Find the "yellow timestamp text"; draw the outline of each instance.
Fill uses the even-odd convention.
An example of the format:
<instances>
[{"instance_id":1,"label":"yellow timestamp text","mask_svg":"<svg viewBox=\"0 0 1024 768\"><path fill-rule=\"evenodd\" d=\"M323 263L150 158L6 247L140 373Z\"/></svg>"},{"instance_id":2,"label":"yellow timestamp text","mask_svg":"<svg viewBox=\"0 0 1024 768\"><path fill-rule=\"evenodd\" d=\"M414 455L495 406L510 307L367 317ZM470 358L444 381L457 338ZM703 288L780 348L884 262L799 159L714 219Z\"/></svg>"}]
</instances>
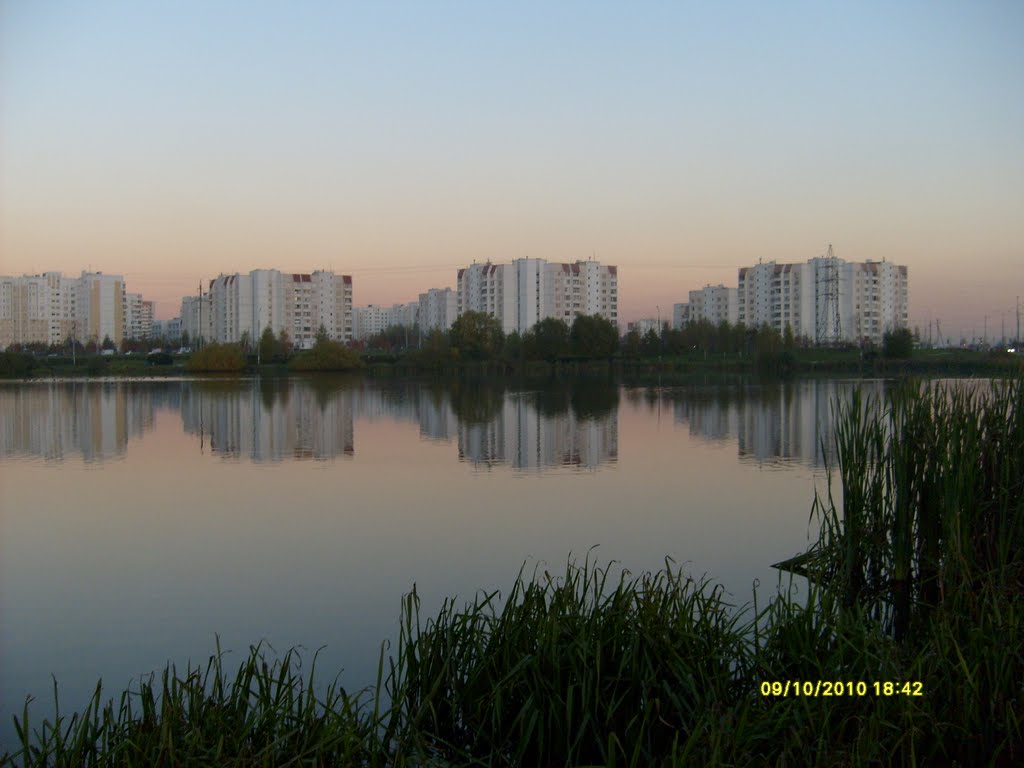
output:
<instances>
[{"instance_id":1,"label":"yellow timestamp text","mask_svg":"<svg viewBox=\"0 0 1024 768\"><path fill-rule=\"evenodd\" d=\"M765 681L760 683L760 692L762 696L782 697L801 696L810 698L817 697L897 696L923 696L923 683L919 681L859 681L799 680Z\"/></svg>"}]
</instances>

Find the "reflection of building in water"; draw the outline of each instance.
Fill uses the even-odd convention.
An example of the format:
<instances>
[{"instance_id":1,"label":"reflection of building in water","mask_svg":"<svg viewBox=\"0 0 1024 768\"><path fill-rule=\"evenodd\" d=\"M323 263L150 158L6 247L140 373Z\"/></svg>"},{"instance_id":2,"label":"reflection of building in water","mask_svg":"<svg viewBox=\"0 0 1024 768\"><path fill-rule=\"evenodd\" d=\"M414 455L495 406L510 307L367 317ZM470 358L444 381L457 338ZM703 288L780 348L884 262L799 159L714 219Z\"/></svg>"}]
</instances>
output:
<instances>
[{"instance_id":1,"label":"reflection of building in water","mask_svg":"<svg viewBox=\"0 0 1024 768\"><path fill-rule=\"evenodd\" d=\"M78 453L90 462L125 455L130 438L138 438L153 427L156 408L180 410L184 431L200 437L201 445L222 456L264 461L292 459L323 459L354 455L354 419L402 421L417 425L421 439L449 443L458 439L459 458L477 464L506 463L522 470L564 465L592 468L617 459L617 409L609 406L608 415L595 419L579 418L566 392L550 404L538 403L537 394L488 391L470 393L409 383L382 387L331 388L301 380L248 382L124 381L14 384L0 387L0 456L30 454L57 461Z\"/></svg>"},{"instance_id":2,"label":"reflection of building in water","mask_svg":"<svg viewBox=\"0 0 1024 768\"><path fill-rule=\"evenodd\" d=\"M450 441L456 433L457 418L451 406L449 397L443 392L416 385L408 386L400 385L382 389L364 387L353 392L353 407L356 418L372 421L382 419L406 421L418 424L421 437L431 440Z\"/></svg>"},{"instance_id":3,"label":"reflection of building in water","mask_svg":"<svg viewBox=\"0 0 1024 768\"><path fill-rule=\"evenodd\" d=\"M216 389L216 385L195 384L187 390L182 402L181 411L185 431L202 436L214 453L234 458L245 456L255 461L280 461L286 458L303 459L329 459L340 455L351 456L354 450L352 391L343 389L319 394L312 386L291 382L284 382L237 389Z\"/></svg>"},{"instance_id":4,"label":"reflection of building in water","mask_svg":"<svg viewBox=\"0 0 1024 768\"><path fill-rule=\"evenodd\" d=\"M780 460L794 460L816 467L835 462L834 443L835 426L833 404L838 398L847 403L854 386L860 386L866 393L881 396L884 384L880 382L853 382L830 380L818 380L781 384L777 386L745 388L723 398L721 389L712 396L688 396L673 403L677 422L688 422L691 434L710 440L719 440L736 437L740 459L768 462Z\"/></svg>"},{"instance_id":5,"label":"reflection of building in water","mask_svg":"<svg viewBox=\"0 0 1024 768\"><path fill-rule=\"evenodd\" d=\"M571 409L551 415L542 414L528 395L510 393L505 396L496 417L482 423L459 423L459 457L476 464L508 463L518 469L536 469L559 465L592 468L617 459L618 421L617 410L613 409L609 415L599 419L579 419Z\"/></svg>"},{"instance_id":6,"label":"reflection of building in water","mask_svg":"<svg viewBox=\"0 0 1024 768\"><path fill-rule=\"evenodd\" d=\"M152 427L154 408L174 406L180 394L180 383L141 386L130 382L41 382L0 387L0 456L27 454L58 461L78 453L88 462L118 457L125 453L130 438L137 438Z\"/></svg>"},{"instance_id":7,"label":"reflection of building in water","mask_svg":"<svg viewBox=\"0 0 1024 768\"><path fill-rule=\"evenodd\" d=\"M720 441L735 437L739 431L739 412L736 404L709 396L676 400L673 404L675 421L682 423L689 422L690 433L712 441Z\"/></svg>"}]
</instances>

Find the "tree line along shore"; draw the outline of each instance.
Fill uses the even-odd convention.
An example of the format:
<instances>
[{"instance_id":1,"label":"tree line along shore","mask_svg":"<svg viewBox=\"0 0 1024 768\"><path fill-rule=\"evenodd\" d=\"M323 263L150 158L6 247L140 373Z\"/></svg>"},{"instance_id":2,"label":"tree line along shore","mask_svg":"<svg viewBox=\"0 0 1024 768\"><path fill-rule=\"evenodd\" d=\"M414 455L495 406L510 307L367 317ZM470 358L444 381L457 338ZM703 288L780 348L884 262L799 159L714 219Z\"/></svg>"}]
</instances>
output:
<instances>
[{"instance_id":1,"label":"tree line along shore","mask_svg":"<svg viewBox=\"0 0 1024 768\"><path fill-rule=\"evenodd\" d=\"M544 319L524 334L503 332L495 319L483 313L466 312L446 331L420 332L419 328L392 327L363 342L346 345L333 340L321 329L311 349L295 350L284 331L276 336L268 327L257 341L244 337L239 343L212 343L172 347L167 340L124 343L119 351L109 341L71 349L34 346L14 348L0 354L0 376L19 377L95 375L147 375L346 372L365 371L380 375L405 375L471 372L501 375L537 375L605 372L638 375L712 370L780 375L830 372L875 375L930 372L968 375L974 373L1011 373L1024 367L1024 355L1004 349L923 348L907 328L886 333L881 345L815 346L805 339L764 326L757 328L697 321L684 328L619 335L613 323L599 316L580 316L570 325L558 319Z\"/></svg>"}]
</instances>

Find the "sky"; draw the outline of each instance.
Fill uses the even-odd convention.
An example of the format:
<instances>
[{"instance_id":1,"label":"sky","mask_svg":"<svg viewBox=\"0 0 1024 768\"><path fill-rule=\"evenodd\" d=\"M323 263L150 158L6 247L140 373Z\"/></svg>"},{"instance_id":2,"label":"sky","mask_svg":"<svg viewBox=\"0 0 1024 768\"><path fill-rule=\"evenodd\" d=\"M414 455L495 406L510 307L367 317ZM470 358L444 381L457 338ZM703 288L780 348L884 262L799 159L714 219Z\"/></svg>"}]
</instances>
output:
<instances>
[{"instance_id":1,"label":"sky","mask_svg":"<svg viewBox=\"0 0 1024 768\"><path fill-rule=\"evenodd\" d=\"M355 305L404 303L430 287L455 287L458 266L532 256L560 262L591 258L620 267L620 320L671 315L671 306L707 283L736 285L738 267L763 261L800 262L833 250L846 260L884 259L909 266L910 324L941 320L944 335L979 335L1015 325L1016 296L1024 297L1024 7L1020 2L526 2L150 2L146 0L0 1L0 275L93 269L125 276L128 290L157 301L157 318L176 316L181 296L219 274L265 267L296 273L322 268L353 275Z\"/></svg>"}]
</instances>

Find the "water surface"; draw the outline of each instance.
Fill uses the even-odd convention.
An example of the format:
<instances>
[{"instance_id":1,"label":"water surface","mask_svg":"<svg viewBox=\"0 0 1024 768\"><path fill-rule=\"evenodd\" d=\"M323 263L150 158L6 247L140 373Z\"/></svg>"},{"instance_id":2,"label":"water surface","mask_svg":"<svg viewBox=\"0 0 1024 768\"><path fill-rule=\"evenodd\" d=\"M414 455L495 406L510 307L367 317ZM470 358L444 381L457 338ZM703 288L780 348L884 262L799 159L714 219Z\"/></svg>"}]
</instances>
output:
<instances>
[{"instance_id":1,"label":"water surface","mask_svg":"<svg viewBox=\"0 0 1024 768\"><path fill-rule=\"evenodd\" d=\"M240 659L252 642L265 641L277 649L324 647L319 664L354 689L373 682L381 640L394 637L401 596L416 585L427 613L447 596L508 587L522 565L559 570L569 555L616 561L633 572L661 567L666 556L722 583L738 605L750 601L755 580L774 586L779 575L769 565L804 550L815 483L821 488L831 427L830 400L848 397L855 381L817 380L768 385L740 383L623 390L603 382L520 389L481 385L380 384L356 380L291 379L226 381L95 381L0 384L0 718L0 736L10 739L9 719L29 695L52 700L52 674L59 681L63 707L79 707L100 677L113 692L166 663L204 662L219 641ZM861 382L876 391L882 382Z\"/></svg>"}]
</instances>

